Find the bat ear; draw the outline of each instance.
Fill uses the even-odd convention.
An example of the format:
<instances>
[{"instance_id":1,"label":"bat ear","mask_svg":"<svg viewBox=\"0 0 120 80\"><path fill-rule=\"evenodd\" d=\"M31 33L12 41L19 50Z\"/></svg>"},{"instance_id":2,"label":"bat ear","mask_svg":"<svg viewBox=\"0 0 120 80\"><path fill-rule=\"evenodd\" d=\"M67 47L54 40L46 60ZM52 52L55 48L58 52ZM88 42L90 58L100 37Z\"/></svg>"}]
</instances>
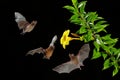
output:
<instances>
[{"instance_id":1,"label":"bat ear","mask_svg":"<svg viewBox=\"0 0 120 80\"><path fill-rule=\"evenodd\" d=\"M74 56L74 54L69 54L69 58L72 59Z\"/></svg>"},{"instance_id":2,"label":"bat ear","mask_svg":"<svg viewBox=\"0 0 120 80\"><path fill-rule=\"evenodd\" d=\"M74 54L69 54L69 58L70 57L74 56Z\"/></svg>"},{"instance_id":3,"label":"bat ear","mask_svg":"<svg viewBox=\"0 0 120 80\"><path fill-rule=\"evenodd\" d=\"M32 25L36 25L37 23L37 21L32 21L31 23Z\"/></svg>"}]
</instances>

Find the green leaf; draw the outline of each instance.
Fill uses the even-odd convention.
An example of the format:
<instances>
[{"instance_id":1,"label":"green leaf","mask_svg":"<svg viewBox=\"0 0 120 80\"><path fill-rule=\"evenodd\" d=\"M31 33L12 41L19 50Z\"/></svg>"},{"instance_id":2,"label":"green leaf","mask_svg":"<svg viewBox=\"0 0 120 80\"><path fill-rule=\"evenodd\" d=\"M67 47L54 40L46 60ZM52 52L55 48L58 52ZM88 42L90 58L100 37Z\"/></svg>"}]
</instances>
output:
<instances>
[{"instance_id":1,"label":"green leaf","mask_svg":"<svg viewBox=\"0 0 120 80\"><path fill-rule=\"evenodd\" d=\"M118 72L119 71L118 68L115 68L113 71L112 76L115 76Z\"/></svg>"},{"instance_id":2,"label":"green leaf","mask_svg":"<svg viewBox=\"0 0 120 80\"><path fill-rule=\"evenodd\" d=\"M96 20L100 20L105 19L103 17L99 17L99 15L96 19Z\"/></svg>"},{"instance_id":3,"label":"green leaf","mask_svg":"<svg viewBox=\"0 0 120 80\"><path fill-rule=\"evenodd\" d=\"M120 48L118 54L117 59L120 59Z\"/></svg>"},{"instance_id":4,"label":"green leaf","mask_svg":"<svg viewBox=\"0 0 120 80\"><path fill-rule=\"evenodd\" d=\"M96 36L96 40L97 44L102 45L103 44L103 40L102 42L100 35L96 34L98 35L94 35Z\"/></svg>"},{"instance_id":5,"label":"green leaf","mask_svg":"<svg viewBox=\"0 0 120 80\"><path fill-rule=\"evenodd\" d=\"M88 35L87 33L88 37L87 35L87 40L90 41L92 40L92 30L88 30Z\"/></svg>"},{"instance_id":6,"label":"green leaf","mask_svg":"<svg viewBox=\"0 0 120 80\"><path fill-rule=\"evenodd\" d=\"M103 59L105 60L106 59L108 55L104 52L102 52Z\"/></svg>"},{"instance_id":7,"label":"green leaf","mask_svg":"<svg viewBox=\"0 0 120 80\"><path fill-rule=\"evenodd\" d=\"M104 44L101 44L102 49L106 51L107 53L111 53L111 52L109 48L109 47Z\"/></svg>"},{"instance_id":8,"label":"green leaf","mask_svg":"<svg viewBox=\"0 0 120 80\"><path fill-rule=\"evenodd\" d=\"M87 15L87 22L93 22L97 19L98 15L98 14L95 13L97 12L91 12L87 13L86 17Z\"/></svg>"},{"instance_id":9,"label":"green leaf","mask_svg":"<svg viewBox=\"0 0 120 80\"><path fill-rule=\"evenodd\" d=\"M72 2L75 8L76 6L77 8L77 4L78 4L77 0L72 0Z\"/></svg>"},{"instance_id":10,"label":"green leaf","mask_svg":"<svg viewBox=\"0 0 120 80\"><path fill-rule=\"evenodd\" d=\"M111 76L115 76L118 72L119 70L119 66L115 61L114 66L113 75Z\"/></svg>"},{"instance_id":11,"label":"green leaf","mask_svg":"<svg viewBox=\"0 0 120 80\"><path fill-rule=\"evenodd\" d=\"M96 59L100 57L101 57L101 53L100 52L96 50L96 48L93 49L93 54L92 59Z\"/></svg>"},{"instance_id":12,"label":"green leaf","mask_svg":"<svg viewBox=\"0 0 120 80\"><path fill-rule=\"evenodd\" d=\"M74 14L74 16L73 14L69 20L74 20L78 19L79 15Z\"/></svg>"},{"instance_id":13,"label":"green leaf","mask_svg":"<svg viewBox=\"0 0 120 80\"><path fill-rule=\"evenodd\" d=\"M116 39L112 39L110 36L112 35L110 34L108 34L102 37L101 38L105 44L108 44L109 48L111 47L112 48L118 40L116 37Z\"/></svg>"},{"instance_id":14,"label":"green leaf","mask_svg":"<svg viewBox=\"0 0 120 80\"><path fill-rule=\"evenodd\" d=\"M71 12L74 13L75 12L75 8L72 6L67 5L62 8L65 8Z\"/></svg>"},{"instance_id":15,"label":"green leaf","mask_svg":"<svg viewBox=\"0 0 120 80\"><path fill-rule=\"evenodd\" d=\"M103 28L103 32L107 33L108 32L104 29Z\"/></svg>"},{"instance_id":16,"label":"green leaf","mask_svg":"<svg viewBox=\"0 0 120 80\"><path fill-rule=\"evenodd\" d=\"M112 40L103 41L107 44L114 44L119 40L115 39L110 39Z\"/></svg>"},{"instance_id":17,"label":"green leaf","mask_svg":"<svg viewBox=\"0 0 120 80\"><path fill-rule=\"evenodd\" d=\"M84 22L81 18L76 18L78 17L74 15L74 17L73 15L70 19L70 22L78 25L85 26L86 28L85 24L85 20Z\"/></svg>"},{"instance_id":18,"label":"green leaf","mask_svg":"<svg viewBox=\"0 0 120 80\"><path fill-rule=\"evenodd\" d=\"M80 34L86 33L87 31L87 30L85 26L81 26L80 29Z\"/></svg>"},{"instance_id":19,"label":"green leaf","mask_svg":"<svg viewBox=\"0 0 120 80\"><path fill-rule=\"evenodd\" d=\"M93 40L92 34L92 30L88 30L86 34L82 35L84 36L84 41L85 43L90 41Z\"/></svg>"},{"instance_id":20,"label":"green leaf","mask_svg":"<svg viewBox=\"0 0 120 80\"><path fill-rule=\"evenodd\" d=\"M103 24L105 25L96 25L93 27L96 34L97 33L98 33L102 31L106 31L103 29L109 25L107 24Z\"/></svg>"},{"instance_id":21,"label":"green leaf","mask_svg":"<svg viewBox=\"0 0 120 80\"><path fill-rule=\"evenodd\" d=\"M70 22L75 24L80 25L81 23L79 19L72 19L74 20L70 20Z\"/></svg>"},{"instance_id":22,"label":"green leaf","mask_svg":"<svg viewBox=\"0 0 120 80\"><path fill-rule=\"evenodd\" d=\"M100 38L104 39L102 40L108 40L112 38L110 38L111 34L108 34Z\"/></svg>"},{"instance_id":23,"label":"green leaf","mask_svg":"<svg viewBox=\"0 0 120 80\"><path fill-rule=\"evenodd\" d=\"M106 59L104 62L104 64L103 67L104 65L103 70L110 68L112 65L110 61L110 58Z\"/></svg>"},{"instance_id":24,"label":"green leaf","mask_svg":"<svg viewBox=\"0 0 120 80\"><path fill-rule=\"evenodd\" d=\"M85 13L85 9L86 3L88 1L82 1L78 4L78 8L80 8L80 13Z\"/></svg>"},{"instance_id":25,"label":"green leaf","mask_svg":"<svg viewBox=\"0 0 120 80\"><path fill-rule=\"evenodd\" d=\"M114 54L114 57L116 54L117 58L115 59L119 59L120 55L120 49L114 48L115 47L111 48L111 53Z\"/></svg>"},{"instance_id":26,"label":"green leaf","mask_svg":"<svg viewBox=\"0 0 120 80\"><path fill-rule=\"evenodd\" d=\"M93 43L95 47L97 50L98 52L100 50L100 46L99 45L95 40L94 43Z\"/></svg>"},{"instance_id":27,"label":"green leaf","mask_svg":"<svg viewBox=\"0 0 120 80\"><path fill-rule=\"evenodd\" d=\"M117 49L113 47L112 49L111 47L111 52L113 53L117 51Z\"/></svg>"},{"instance_id":28,"label":"green leaf","mask_svg":"<svg viewBox=\"0 0 120 80\"><path fill-rule=\"evenodd\" d=\"M103 20L101 21L99 21L95 24L98 25L103 25L101 24L108 22Z\"/></svg>"}]
</instances>

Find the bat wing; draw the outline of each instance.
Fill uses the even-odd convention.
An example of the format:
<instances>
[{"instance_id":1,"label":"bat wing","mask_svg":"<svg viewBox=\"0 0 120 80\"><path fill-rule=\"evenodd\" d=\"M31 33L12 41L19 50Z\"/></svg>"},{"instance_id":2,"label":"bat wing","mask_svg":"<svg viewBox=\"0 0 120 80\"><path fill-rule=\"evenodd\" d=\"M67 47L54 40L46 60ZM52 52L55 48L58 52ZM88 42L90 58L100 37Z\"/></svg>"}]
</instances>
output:
<instances>
[{"instance_id":1,"label":"bat wing","mask_svg":"<svg viewBox=\"0 0 120 80\"><path fill-rule=\"evenodd\" d=\"M55 43L57 39L57 35L55 35L52 39L51 44L50 42L50 46L54 46L54 42Z\"/></svg>"},{"instance_id":2,"label":"bat wing","mask_svg":"<svg viewBox=\"0 0 120 80\"><path fill-rule=\"evenodd\" d=\"M22 21L26 21L26 19L23 15L18 12L15 12L15 21L18 22Z\"/></svg>"},{"instance_id":3,"label":"bat wing","mask_svg":"<svg viewBox=\"0 0 120 80\"><path fill-rule=\"evenodd\" d=\"M17 22L19 29L23 29L29 25L29 23L30 22L26 21L26 19L23 15L18 12L15 12L15 21Z\"/></svg>"},{"instance_id":4,"label":"bat wing","mask_svg":"<svg viewBox=\"0 0 120 80\"><path fill-rule=\"evenodd\" d=\"M34 55L36 53L40 53L38 54L45 53L45 50L41 47L36 49L31 50L26 53L26 57L28 55Z\"/></svg>"},{"instance_id":5,"label":"bat wing","mask_svg":"<svg viewBox=\"0 0 120 80\"><path fill-rule=\"evenodd\" d=\"M31 32L33 30L37 23L37 21L32 21L29 25L25 27L25 29L23 33L27 32Z\"/></svg>"},{"instance_id":6,"label":"bat wing","mask_svg":"<svg viewBox=\"0 0 120 80\"><path fill-rule=\"evenodd\" d=\"M83 64L83 61L87 58L88 58L90 50L90 48L89 44L84 44L79 51L78 56L80 58L78 58L81 64Z\"/></svg>"},{"instance_id":7,"label":"bat wing","mask_svg":"<svg viewBox=\"0 0 120 80\"><path fill-rule=\"evenodd\" d=\"M80 65L76 65L74 64L70 61L65 63L64 63L54 68L53 67L53 71L55 71L59 73L69 73L74 70L81 67L78 66Z\"/></svg>"}]
</instances>

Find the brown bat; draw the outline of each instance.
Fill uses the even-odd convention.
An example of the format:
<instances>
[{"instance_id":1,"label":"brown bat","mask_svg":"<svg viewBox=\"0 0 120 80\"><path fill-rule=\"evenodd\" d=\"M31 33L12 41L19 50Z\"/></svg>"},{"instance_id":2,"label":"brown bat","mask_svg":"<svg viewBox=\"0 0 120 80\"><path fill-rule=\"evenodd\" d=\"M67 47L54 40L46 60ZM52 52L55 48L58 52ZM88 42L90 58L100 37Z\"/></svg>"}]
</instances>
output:
<instances>
[{"instance_id":1,"label":"brown bat","mask_svg":"<svg viewBox=\"0 0 120 80\"><path fill-rule=\"evenodd\" d=\"M17 22L18 26L18 27L21 31L21 28L23 30L21 34L25 34L27 32L31 32L33 30L37 23L37 21L32 21L30 24L23 15L18 12L15 12L15 21Z\"/></svg>"},{"instance_id":2,"label":"brown bat","mask_svg":"<svg viewBox=\"0 0 120 80\"><path fill-rule=\"evenodd\" d=\"M70 59L71 60L67 62L57 66L58 67L53 68L53 71L55 71L59 73L69 73L74 70L78 68L81 70L81 67L79 66L84 66L83 63L83 61L87 58L88 58L90 50L89 44L84 44L81 48L76 56L73 54L69 54Z\"/></svg>"},{"instance_id":3,"label":"brown bat","mask_svg":"<svg viewBox=\"0 0 120 80\"><path fill-rule=\"evenodd\" d=\"M55 47L54 43L55 43L57 39L57 35L55 35L52 39L51 43L50 43L48 48L45 49L41 47L39 48L28 51L29 52L25 55L31 54L29 55L34 55L36 53L41 54L41 53L45 56L43 58L47 59L51 59L50 58L52 55L54 51Z\"/></svg>"}]
</instances>

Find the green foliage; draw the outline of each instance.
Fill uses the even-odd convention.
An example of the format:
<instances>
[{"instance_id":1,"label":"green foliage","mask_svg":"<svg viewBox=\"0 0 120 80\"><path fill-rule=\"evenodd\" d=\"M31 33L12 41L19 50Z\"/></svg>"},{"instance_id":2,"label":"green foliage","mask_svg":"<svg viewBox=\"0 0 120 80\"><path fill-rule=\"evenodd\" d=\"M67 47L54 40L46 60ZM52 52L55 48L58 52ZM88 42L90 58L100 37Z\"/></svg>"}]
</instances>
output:
<instances>
[{"instance_id":1,"label":"green foliage","mask_svg":"<svg viewBox=\"0 0 120 80\"><path fill-rule=\"evenodd\" d=\"M92 59L96 59L100 57L101 57L101 53L100 52L95 49L97 48L94 48L93 51L93 55Z\"/></svg>"},{"instance_id":2,"label":"green foliage","mask_svg":"<svg viewBox=\"0 0 120 80\"><path fill-rule=\"evenodd\" d=\"M103 68L103 70L105 70L111 67L112 66L114 66L113 75L114 77L117 74L120 69L120 48L118 49L114 47L118 40L117 38L111 38L111 34L107 34L107 32L105 28L109 26L109 24L105 21L103 17L101 17L96 13L98 12L87 12L86 13L85 8L87 1L81 1L80 3L76 0L72 0L72 4L73 4L72 6L68 5L63 7L67 9L72 13L72 15L69 20L72 23L79 26L79 28L76 32L76 34L78 34L82 36L82 39L79 40L84 41L84 43L88 42L93 41L94 46L92 59L96 59L100 57L103 57L104 61ZM104 32L105 34L103 37L102 35L101 37L100 32Z\"/></svg>"},{"instance_id":3,"label":"green foliage","mask_svg":"<svg viewBox=\"0 0 120 80\"><path fill-rule=\"evenodd\" d=\"M112 66L111 61L110 63L110 58L109 58L104 61L104 65L103 70L107 69Z\"/></svg>"}]
</instances>

